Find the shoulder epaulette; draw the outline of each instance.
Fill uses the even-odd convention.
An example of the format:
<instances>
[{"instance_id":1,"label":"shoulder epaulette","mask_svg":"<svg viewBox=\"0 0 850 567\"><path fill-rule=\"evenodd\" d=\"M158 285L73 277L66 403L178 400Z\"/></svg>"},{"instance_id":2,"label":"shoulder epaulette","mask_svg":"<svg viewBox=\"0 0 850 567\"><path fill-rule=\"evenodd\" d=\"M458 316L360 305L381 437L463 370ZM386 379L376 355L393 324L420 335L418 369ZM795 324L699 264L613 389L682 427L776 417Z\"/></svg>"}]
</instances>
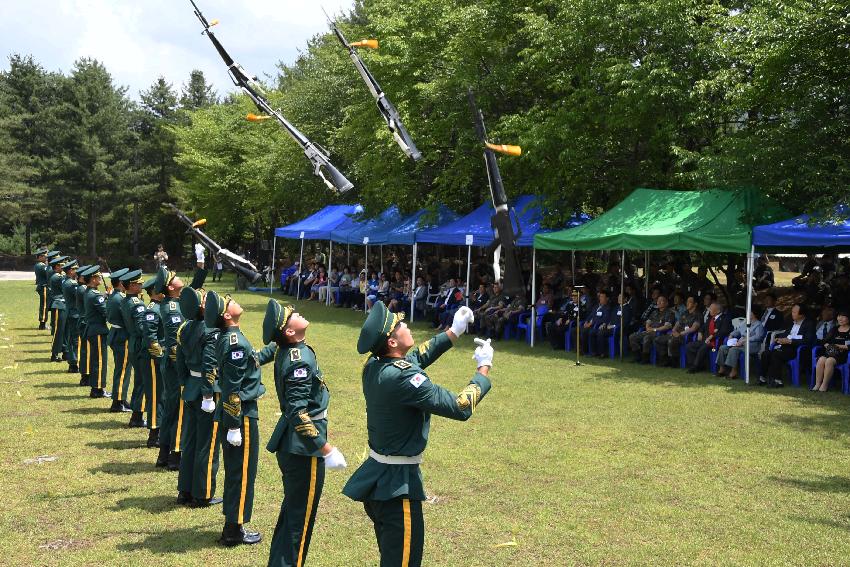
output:
<instances>
[{"instance_id":1,"label":"shoulder epaulette","mask_svg":"<svg viewBox=\"0 0 850 567\"><path fill-rule=\"evenodd\" d=\"M177 309L177 305L176 302L170 300L168 305L170 310L175 310Z\"/></svg>"},{"instance_id":2,"label":"shoulder epaulette","mask_svg":"<svg viewBox=\"0 0 850 567\"><path fill-rule=\"evenodd\" d=\"M141 303L141 299L140 301L138 297L132 297L131 299L133 304L137 304Z\"/></svg>"},{"instance_id":3,"label":"shoulder epaulette","mask_svg":"<svg viewBox=\"0 0 850 567\"><path fill-rule=\"evenodd\" d=\"M291 348L290 351L290 361L294 362L302 360L300 349L296 347L297 348Z\"/></svg>"},{"instance_id":4,"label":"shoulder epaulette","mask_svg":"<svg viewBox=\"0 0 850 567\"><path fill-rule=\"evenodd\" d=\"M411 363L406 360L402 359L400 359L393 362L393 366L403 370L409 369L412 365Z\"/></svg>"},{"instance_id":5,"label":"shoulder epaulette","mask_svg":"<svg viewBox=\"0 0 850 567\"><path fill-rule=\"evenodd\" d=\"M238 336L236 333L232 333L231 335L230 333L229 343L230 345L234 345L238 344Z\"/></svg>"}]
</instances>

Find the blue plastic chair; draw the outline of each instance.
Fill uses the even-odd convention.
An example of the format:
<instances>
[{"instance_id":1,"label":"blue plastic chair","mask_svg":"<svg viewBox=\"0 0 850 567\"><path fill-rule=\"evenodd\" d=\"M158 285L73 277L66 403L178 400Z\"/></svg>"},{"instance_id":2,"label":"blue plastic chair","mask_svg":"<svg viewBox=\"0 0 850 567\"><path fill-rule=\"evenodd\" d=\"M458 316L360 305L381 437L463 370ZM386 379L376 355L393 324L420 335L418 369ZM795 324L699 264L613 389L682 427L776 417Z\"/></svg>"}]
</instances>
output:
<instances>
[{"instance_id":1,"label":"blue plastic chair","mask_svg":"<svg viewBox=\"0 0 850 567\"><path fill-rule=\"evenodd\" d=\"M835 370L839 372L842 378L841 385L842 393L846 394L850 394L850 358L848 361L841 365L836 365ZM811 370L809 382L809 388L814 388L816 371L817 360L821 351L825 348L821 346L817 346L812 349L811 358ZM834 378L830 384L834 384L837 382Z\"/></svg>"},{"instance_id":2,"label":"blue plastic chair","mask_svg":"<svg viewBox=\"0 0 850 567\"><path fill-rule=\"evenodd\" d=\"M609 359L615 359L619 351L619 340L620 326L616 324L612 331L612 334L608 337L608 341ZM623 345L625 349L628 349L628 337L624 335L623 340Z\"/></svg>"},{"instance_id":3,"label":"blue plastic chair","mask_svg":"<svg viewBox=\"0 0 850 567\"><path fill-rule=\"evenodd\" d=\"M709 354L709 370L712 374L717 372L717 356L718 350L720 345L725 343L728 337L715 337L714 344Z\"/></svg>"},{"instance_id":4,"label":"blue plastic chair","mask_svg":"<svg viewBox=\"0 0 850 567\"><path fill-rule=\"evenodd\" d=\"M810 347L806 345L797 346L796 356L787 363L791 371L792 384L797 387L800 387L800 379L801 359L802 353L804 349L809 349ZM778 345L772 345L770 350L775 350Z\"/></svg>"},{"instance_id":5,"label":"blue plastic chair","mask_svg":"<svg viewBox=\"0 0 850 567\"><path fill-rule=\"evenodd\" d=\"M757 352L753 352L751 355L751 369L756 377L761 376L760 358ZM745 362L745 353L741 352L739 355L739 359L738 368L740 377L746 380L747 376Z\"/></svg>"},{"instance_id":6,"label":"blue plastic chair","mask_svg":"<svg viewBox=\"0 0 850 567\"><path fill-rule=\"evenodd\" d=\"M651 344L650 358L650 362L652 365L656 365L657 355L654 339ZM662 334L655 336L667 335L672 333L672 329L660 333Z\"/></svg>"},{"instance_id":7,"label":"blue plastic chair","mask_svg":"<svg viewBox=\"0 0 850 567\"><path fill-rule=\"evenodd\" d=\"M698 332L692 332L685 335L682 345L680 347L680 368L684 369L686 366L686 348L685 348L687 344L694 341L698 337Z\"/></svg>"},{"instance_id":8,"label":"blue plastic chair","mask_svg":"<svg viewBox=\"0 0 850 567\"><path fill-rule=\"evenodd\" d=\"M531 316L531 311L520 314L516 329L518 339L523 334L524 334L526 342L530 344L531 338L530 327L528 323ZM542 331L542 325L543 317L549 310L548 306L536 307L535 336L540 338Z\"/></svg>"},{"instance_id":9,"label":"blue plastic chair","mask_svg":"<svg viewBox=\"0 0 850 567\"><path fill-rule=\"evenodd\" d=\"M574 320L570 320L567 325L565 329L565 351L573 351L572 344L572 332L575 322Z\"/></svg>"}]
</instances>

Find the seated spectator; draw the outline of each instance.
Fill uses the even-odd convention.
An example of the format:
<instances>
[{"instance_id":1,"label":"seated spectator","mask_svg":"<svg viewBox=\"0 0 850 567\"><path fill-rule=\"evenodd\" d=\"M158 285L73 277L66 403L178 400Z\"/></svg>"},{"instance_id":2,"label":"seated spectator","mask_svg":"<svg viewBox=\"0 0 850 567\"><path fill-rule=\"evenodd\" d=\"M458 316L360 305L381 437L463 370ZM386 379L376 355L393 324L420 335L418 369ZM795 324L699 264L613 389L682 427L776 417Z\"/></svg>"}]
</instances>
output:
<instances>
[{"instance_id":1,"label":"seated spectator","mask_svg":"<svg viewBox=\"0 0 850 567\"><path fill-rule=\"evenodd\" d=\"M291 280L297 275L299 266L299 262L295 262L289 267L281 271L280 278L281 291L285 294L289 292Z\"/></svg>"},{"instance_id":2,"label":"seated spectator","mask_svg":"<svg viewBox=\"0 0 850 567\"><path fill-rule=\"evenodd\" d=\"M565 334L570 322L575 319L577 310L576 305L577 298L570 285L566 284L564 287L565 292L561 299L555 304L554 308L544 315L542 321L543 335L548 338L554 350L563 350L565 345Z\"/></svg>"},{"instance_id":3,"label":"seated spectator","mask_svg":"<svg viewBox=\"0 0 850 567\"><path fill-rule=\"evenodd\" d=\"M680 291L676 291L673 295L672 301L673 301L671 308L675 315L677 319L684 314L687 310L685 299L683 295Z\"/></svg>"},{"instance_id":4,"label":"seated spectator","mask_svg":"<svg viewBox=\"0 0 850 567\"><path fill-rule=\"evenodd\" d=\"M712 315L710 309L711 304L717 302L717 295L712 292L708 292L703 295L702 300L703 304L702 317L703 321L701 326L703 329L707 327L709 319Z\"/></svg>"},{"instance_id":5,"label":"seated spectator","mask_svg":"<svg viewBox=\"0 0 850 567\"><path fill-rule=\"evenodd\" d=\"M355 278L352 279L352 294L351 301L353 310L358 311L366 304L366 295L368 291L368 282L366 269L362 269Z\"/></svg>"},{"instance_id":6,"label":"seated spectator","mask_svg":"<svg viewBox=\"0 0 850 567\"><path fill-rule=\"evenodd\" d=\"M763 301L764 311L760 319L765 330L766 336L775 331L782 330L785 326L784 315L775 307L777 299L775 293L769 293L764 296Z\"/></svg>"},{"instance_id":7,"label":"seated spectator","mask_svg":"<svg viewBox=\"0 0 850 567\"><path fill-rule=\"evenodd\" d=\"M516 326L519 316L528 309L525 299L522 295L516 295L503 311L499 315L496 319L493 327L491 327L490 332L487 336L498 341L503 337L505 326L510 325Z\"/></svg>"},{"instance_id":8,"label":"seated spectator","mask_svg":"<svg viewBox=\"0 0 850 567\"><path fill-rule=\"evenodd\" d=\"M450 281L450 286L447 295L437 309L437 325L439 330L448 330L451 326L455 312L464 304L464 296L463 289L453 277Z\"/></svg>"},{"instance_id":9,"label":"seated spectator","mask_svg":"<svg viewBox=\"0 0 850 567\"><path fill-rule=\"evenodd\" d=\"M723 311L719 303L715 302L708 307L708 321L699 333L696 340L688 344L686 348L686 358L687 372L693 374L705 368L709 358L709 353L719 345L732 331L731 317Z\"/></svg>"},{"instance_id":10,"label":"seated spectator","mask_svg":"<svg viewBox=\"0 0 850 567\"><path fill-rule=\"evenodd\" d=\"M669 330L675 325L675 316L668 306L668 301L666 297L656 293L656 308L652 309L648 307L646 311L649 315L645 322L642 330L632 333L629 337L630 349L634 356L634 362L639 363L649 363L652 344L656 336Z\"/></svg>"},{"instance_id":11,"label":"seated spectator","mask_svg":"<svg viewBox=\"0 0 850 567\"><path fill-rule=\"evenodd\" d=\"M425 310L428 293L428 287L423 277L417 275L416 284L411 301L413 302L414 309L414 313L420 317L424 317Z\"/></svg>"},{"instance_id":12,"label":"seated spectator","mask_svg":"<svg viewBox=\"0 0 850 567\"><path fill-rule=\"evenodd\" d=\"M351 305L353 293L352 282L353 279L348 265L343 268L343 273L340 275L338 284L339 290L339 300L338 307L350 307Z\"/></svg>"},{"instance_id":13,"label":"seated spectator","mask_svg":"<svg viewBox=\"0 0 850 567\"><path fill-rule=\"evenodd\" d=\"M823 306L820 317L816 323L816 341L818 345L823 345L830 332L835 326L835 310L830 306Z\"/></svg>"},{"instance_id":14,"label":"seated spectator","mask_svg":"<svg viewBox=\"0 0 850 567\"><path fill-rule=\"evenodd\" d=\"M324 267L320 266L310 285L310 295L307 301L318 300L320 290L327 285L327 274Z\"/></svg>"},{"instance_id":15,"label":"seated spectator","mask_svg":"<svg viewBox=\"0 0 850 567\"><path fill-rule=\"evenodd\" d=\"M388 301L390 289L390 283L385 273L381 272L379 276L378 288L376 295L378 300L386 302Z\"/></svg>"},{"instance_id":16,"label":"seated spectator","mask_svg":"<svg viewBox=\"0 0 850 567\"><path fill-rule=\"evenodd\" d=\"M549 285L549 284L544 283L542 287L542 291L539 296L535 304L535 308L545 307L548 309L552 307L554 302L554 296Z\"/></svg>"},{"instance_id":17,"label":"seated spectator","mask_svg":"<svg viewBox=\"0 0 850 567\"><path fill-rule=\"evenodd\" d=\"M370 311L372 306L378 299L379 286L380 284L377 274L375 272L371 272L370 276L366 284L365 290L366 310L368 312Z\"/></svg>"},{"instance_id":18,"label":"seated spectator","mask_svg":"<svg viewBox=\"0 0 850 567\"><path fill-rule=\"evenodd\" d=\"M759 377L759 386L784 387L783 375L784 369L788 362L795 358L799 347L811 347L815 345L815 324L813 320L806 317L805 307L798 303L792 307L791 316L791 321L787 324L786 329L778 334L768 349L761 354L761 368L764 375Z\"/></svg>"},{"instance_id":19,"label":"seated spectator","mask_svg":"<svg viewBox=\"0 0 850 567\"><path fill-rule=\"evenodd\" d=\"M670 334L657 335L654 339L658 358L656 362L658 366L678 367L679 363L681 346L689 335L698 331L702 322L701 314L697 310L697 299L693 296L689 296L684 304L685 308L684 313L678 316Z\"/></svg>"},{"instance_id":20,"label":"seated spectator","mask_svg":"<svg viewBox=\"0 0 850 567\"><path fill-rule=\"evenodd\" d=\"M651 291L650 299L637 321L640 330L644 328L646 322L657 308L657 301L661 294L661 287L653 287ZM665 297L665 304L667 303L667 299Z\"/></svg>"},{"instance_id":21,"label":"seated spectator","mask_svg":"<svg viewBox=\"0 0 850 567\"><path fill-rule=\"evenodd\" d=\"M609 325L614 319L614 311L610 303L609 292L606 290L601 290L598 294L598 302L595 309L591 312L591 316L583 325L582 331L585 343L589 348L592 344L594 355L599 358L606 358L608 350Z\"/></svg>"},{"instance_id":22,"label":"seated spectator","mask_svg":"<svg viewBox=\"0 0 850 567\"><path fill-rule=\"evenodd\" d=\"M774 287L774 273L772 268L769 264L767 255L761 255L758 259L757 264L753 275L754 279L753 284L753 290L760 291Z\"/></svg>"},{"instance_id":23,"label":"seated spectator","mask_svg":"<svg viewBox=\"0 0 850 567\"><path fill-rule=\"evenodd\" d=\"M837 317L837 325L831 328L823 343L824 347L823 354L818 357L815 372L815 384L811 390L823 392L828 390L830 382L837 366L845 364L848 359L848 348L850 348L850 318L847 311L840 311Z\"/></svg>"},{"instance_id":24,"label":"seated spectator","mask_svg":"<svg viewBox=\"0 0 850 567\"><path fill-rule=\"evenodd\" d=\"M319 289L319 301L323 303L327 303L327 294L330 294L331 301L335 304L336 300L335 294L339 289L339 276L340 274L338 270L332 268L330 272L327 274L326 285Z\"/></svg>"},{"instance_id":25,"label":"seated spectator","mask_svg":"<svg viewBox=\"0 0 850 567\"><path fill-rule=\"evenodd\" d=\"M475 312L488 301L489 297L487 292L486 285L482 283L478 287L478 288L472 295L470 299L470 308Z\"/></svg>"},{"instance_id":26,"label":"seated spectator","mask_svg":"<svg viewBox=\"0 0 850 567\"><path fill-rule=\"evenodd\" d=\"M718 368L716 376L721 377L725 376L730 379L736 379L738 375L738 363L740 355L746 352L746 323L742 323L729 335L729 339L734 340L733 346L728 340L718 348L717 362ZM756 356L766 335L764 327L760 320L758 308L754 307L749 316L750 328L750 356Z\"/></svg>"}]
</instances>

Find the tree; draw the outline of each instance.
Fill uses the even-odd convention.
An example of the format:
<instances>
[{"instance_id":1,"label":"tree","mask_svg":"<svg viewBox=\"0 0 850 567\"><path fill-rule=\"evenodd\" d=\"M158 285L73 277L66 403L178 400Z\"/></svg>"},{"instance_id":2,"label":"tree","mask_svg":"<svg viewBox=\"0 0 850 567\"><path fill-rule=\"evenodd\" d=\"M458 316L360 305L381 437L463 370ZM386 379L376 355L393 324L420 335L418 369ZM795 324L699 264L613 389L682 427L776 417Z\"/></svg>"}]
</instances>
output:
<instances>
[{"instance_id":1,"label":"tree","mask_svg":"<svg viewBox=\"0 0 850 567\"><path fill-rule=\"evenodd\" d=\"M202 71L198 70L193 70L190 75L189 81L182 86L182 91L180 99L180 107L186 110L195 110L213 105L218 102L217 94L212 85L207 84L205 77Z\"/></svg>"}]
</instances>

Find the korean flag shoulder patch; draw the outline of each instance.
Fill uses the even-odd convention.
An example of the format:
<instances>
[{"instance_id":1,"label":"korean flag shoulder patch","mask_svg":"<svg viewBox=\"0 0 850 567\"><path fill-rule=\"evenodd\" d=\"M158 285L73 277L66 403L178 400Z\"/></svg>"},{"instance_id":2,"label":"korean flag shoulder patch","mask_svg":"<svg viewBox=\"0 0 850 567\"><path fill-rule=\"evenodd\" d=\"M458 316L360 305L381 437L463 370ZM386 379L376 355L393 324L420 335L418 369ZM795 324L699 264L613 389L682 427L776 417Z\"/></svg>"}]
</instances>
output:
<instances>
[{"instance_id":1,"label":"korean flag shoulder patch","mask_svg":"<svg viewBox=\"0 0 850 567\"><path fill-rule=\"evenodd\" d=\"M152 313L150 313L146 315L146 321L154 321L155 319L155 315Z\"/></svg>"},{"instance_id":2,"label":"korean flag shoulder patch","mask_svg":"<svg viewBox=\"0 0 850 567\"><path fill-rule=\"evenodd\" d=\"M306 378L308 374L307 369L305 368L296 368L294 371L294 377L299 378Z\"/></svg>"},{"instance_id":3,"label":"korean flag shoulder patch","mask_svg":"<svg viewBox=\"0 0 850 567\"><path fill-rule=\"evenodd\" d=\"M422 373L418 373L412 377L409 381L415 388L418 388L429 378Z\"/></svg>"},{"instance_id":4,"label":"korean flag shoulder patch","mask_svg":"<svg viewBox=\"0 0 850 567\"><path fill-rule=\"evenodd\" d=\"M98 302L101 303L103 303L105 301L105 297L103 296L99 296L98 298Z\"/></svg>"},{"instance_id":5,"label":"korean flag shoulder patch","mask_svg":"<svg viewBox=\"0 0 850 567\"><path fill-rule=\"evenodd\" d=\"M240 360L244 358L244 351L238 350L236 350L231 352L231 359L234 360Z\"/></svg>"}]
</instances>

